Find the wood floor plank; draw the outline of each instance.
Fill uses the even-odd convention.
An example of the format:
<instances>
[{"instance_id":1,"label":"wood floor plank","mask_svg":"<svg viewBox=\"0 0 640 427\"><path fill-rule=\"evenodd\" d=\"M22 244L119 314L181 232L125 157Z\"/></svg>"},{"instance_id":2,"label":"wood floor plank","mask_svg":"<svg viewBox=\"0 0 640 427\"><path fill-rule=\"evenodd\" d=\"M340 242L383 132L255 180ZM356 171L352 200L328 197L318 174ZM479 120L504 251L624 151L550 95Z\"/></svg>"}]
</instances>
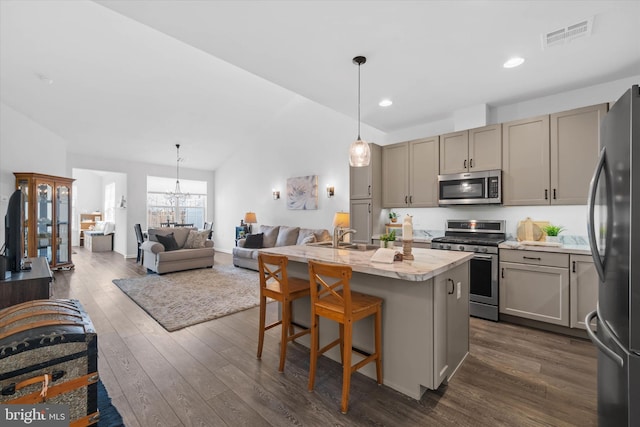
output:
<instances>
[{"instance_id":1,"label":"wood floor plank","mask_svg":"<svg viewBox=\"0 0 640 427\"><path fill-rule=\"evenodd\" d=\"M208 416L216 420L207 425L236 426L328 425L361 426L545 426L596 426L596 348L588 341L503 322L470 318L470 354L449 384L425 393L420 401L409 398L358 373L353 375L349 412L345 416L339 412L342 369L340 364L324 357L320 358L314 393L307 392L309 350L295 342L288 345L284 375L277 372L279 356L279 328L267 331L262 360L256 360L258 312L256 308L169 333L112 283L113 279L146 275L146 269L114 252L92 253L83 248L74 248L75 270L55 273L54 298L78 298L89 314L98 333L99 369L104 384L128 427L201 425ZM228 265L232 262L230 254L216 253L216 265ZM277 304L268 304L268 319L277 319Z\"/></svg>"}]
</instances>

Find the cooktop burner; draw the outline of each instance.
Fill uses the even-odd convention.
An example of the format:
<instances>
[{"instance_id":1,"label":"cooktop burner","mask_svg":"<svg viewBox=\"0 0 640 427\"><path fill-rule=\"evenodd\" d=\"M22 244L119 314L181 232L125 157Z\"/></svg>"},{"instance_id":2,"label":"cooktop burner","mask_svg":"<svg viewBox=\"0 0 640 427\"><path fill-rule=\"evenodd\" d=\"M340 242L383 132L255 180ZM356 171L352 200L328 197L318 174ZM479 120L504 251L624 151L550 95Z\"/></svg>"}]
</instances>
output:
<instances>
[{"instance_id":1,"label":"cooktop burner","mask_svg":"<svg viewBox=\"0 0 640 427\"><path fill-rule=\"evenodd\" d=\"M497 246L506 239L505 226L505 220L447 220L447 226L445 232L445 236L432 239L433 243L441 243L458 244L488 246Z\"/></svg>"}]
</instances>

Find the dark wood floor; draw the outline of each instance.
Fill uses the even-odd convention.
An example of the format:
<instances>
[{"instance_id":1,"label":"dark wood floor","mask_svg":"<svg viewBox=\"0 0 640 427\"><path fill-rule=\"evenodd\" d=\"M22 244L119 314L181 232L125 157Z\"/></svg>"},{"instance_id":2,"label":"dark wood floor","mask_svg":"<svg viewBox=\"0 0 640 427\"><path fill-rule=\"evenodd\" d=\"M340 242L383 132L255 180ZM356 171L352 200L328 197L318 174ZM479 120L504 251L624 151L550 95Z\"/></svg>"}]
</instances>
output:
<instances>
[{"instance_id":1,"label":"dark wood floor","mask_svg":"<svg viewBox=\"0 0 640 427\"><path fill-rule=\"evenodd\" d=\"M113 402L122 414L127 426L284 426L288 425L335 426L385 425L390 426L530 426L596 425L596 350L590 342L509 324L471 318L470 355L450 383L436 391L427 391L420 401L416 401L357 373L352 380L349 414L343 416L339 410L341 381L340 365L325 358L319 363L315 392L307 392L308 350L300 345L290 343L284 375L278 373L278 328L268 331L262 361L256 360L258 310L253 309L169 333L111 283L112 279L147 274L143 268L115 253L91 253L82 248L75 248L75 271L55 272L54 297L80 299L98 331L100 374ZM216 264L231 264L230 254L216 253ZM275 317L276 304L269 304L271 318Z\"/></svg>"}]
</instances>

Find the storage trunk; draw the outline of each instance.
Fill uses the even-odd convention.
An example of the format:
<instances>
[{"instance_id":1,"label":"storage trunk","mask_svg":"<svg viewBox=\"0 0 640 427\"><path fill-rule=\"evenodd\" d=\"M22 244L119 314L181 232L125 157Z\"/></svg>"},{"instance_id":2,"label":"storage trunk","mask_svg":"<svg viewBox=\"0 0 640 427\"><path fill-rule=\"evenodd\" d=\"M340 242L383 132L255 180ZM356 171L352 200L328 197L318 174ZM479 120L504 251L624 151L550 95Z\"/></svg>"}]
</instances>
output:
<instances>
[{"instance_id":1,"label":"storage trunk","mask_svg":"<svg viewBox=\"0 0 640 427\"><path fill-rule=\"evenodd\" d=\"M0 403L28 404L47 403L68 405L71 426L81 426L94 424L98 421L97 394L98 371L97 366L97 335L90 319L78 300L35 300L16 305L0 310ZM49 388L43 393L45 378Z\"/></svg>"}]
</instances>

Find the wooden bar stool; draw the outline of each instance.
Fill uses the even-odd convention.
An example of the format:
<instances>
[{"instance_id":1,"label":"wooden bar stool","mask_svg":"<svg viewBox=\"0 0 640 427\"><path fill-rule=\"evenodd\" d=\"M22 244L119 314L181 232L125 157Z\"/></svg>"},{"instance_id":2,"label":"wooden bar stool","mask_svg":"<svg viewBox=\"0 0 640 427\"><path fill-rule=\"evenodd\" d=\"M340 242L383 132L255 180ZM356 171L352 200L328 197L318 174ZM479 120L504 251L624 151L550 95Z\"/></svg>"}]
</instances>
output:
<instances>
[{"instance_id":1,"label":"wooden bar stool","mask_svg":"<svg viewBox=\"0 0 640 427\"><path fill-rule=\"evenodd\" d=\"M346 266L309 261L310 286L311 290L311 355L308 390L313 391L317 364L317 357L340 343L340 348L343 367L343 384L342 389L341 412L346 414L348 407L351 374L370 362L376 362L377 383L382 385L381 343L381 308L383 300L377 297L357 292L351 292L349 283L352 276L352 270L350 266ZM369 355L352 347L353 323L371 315L375 315L375 352ZM340 337L319 350L319 316L338 322L339 326ZM352 351L362 354L365 358L351 366Z\"/></svg>"},{"instance_id":2,"label":"wooden bar stool","mask_svg":"<svg viewBox=\"0 0 640 427\"><path fill-rule=\"evenodd\" d=\"M286 270L288 258L284 256L259 253L258 257L260 281L260 304L259 337L257 359L261 359L265 331L279 325L282 325L279 372L283 372L286 356L286 348L288 343L303 335L310 333L310 330L292 322L292 301L310 294L309 284L307 280L296 278L289 278ZM265 326L267 296L268 297L280 302L282 307L281 320ZM294 326L303 330L295 334Z\"/></svg>"}]
</instances>

